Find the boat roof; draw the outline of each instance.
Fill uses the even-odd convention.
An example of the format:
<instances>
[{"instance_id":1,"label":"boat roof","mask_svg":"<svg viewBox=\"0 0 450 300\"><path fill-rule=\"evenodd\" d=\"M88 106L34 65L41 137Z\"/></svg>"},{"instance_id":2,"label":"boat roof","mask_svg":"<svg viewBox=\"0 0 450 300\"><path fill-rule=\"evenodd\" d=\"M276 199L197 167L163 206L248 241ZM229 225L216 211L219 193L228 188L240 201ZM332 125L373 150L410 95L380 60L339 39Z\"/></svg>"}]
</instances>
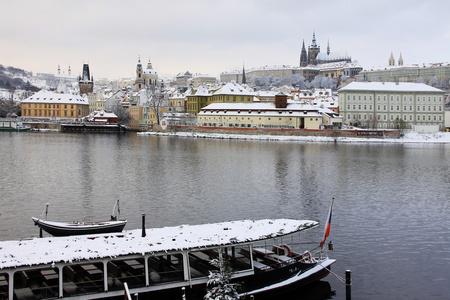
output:
<instances>
[{"instance_id":1,"label":"boat roof","mask_svg":"<svg viewBox=\"0 0 450 300\"><path fill-rule=\"evenodd\" d=\"M276 219L231 221L219 223L196 225L185 225L170 227L146 229L146 236L142 238L142 229L125 231L121 233L78 236L35 238L25 240L7 241L0 241L0 269L27 266L58 263L59 262L70 263L77 261L92 259L111 258L126 255L153 253L183 250L251 242L278 237L305 230L317 226L318 222L310 220Z\"/></svg>"}]
</instances>

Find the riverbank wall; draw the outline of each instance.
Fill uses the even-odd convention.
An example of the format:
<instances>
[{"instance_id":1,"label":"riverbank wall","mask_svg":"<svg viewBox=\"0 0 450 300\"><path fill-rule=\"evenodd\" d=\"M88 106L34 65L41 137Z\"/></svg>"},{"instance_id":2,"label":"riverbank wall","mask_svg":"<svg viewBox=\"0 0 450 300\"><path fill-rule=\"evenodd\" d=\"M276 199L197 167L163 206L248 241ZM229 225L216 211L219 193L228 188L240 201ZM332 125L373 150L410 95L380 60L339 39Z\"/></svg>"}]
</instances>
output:
<instances>
[{"instance_id":1,"label":"riverbank wall","mask_svg":"<svg viewBox=\"0 0 450 300\"><path fill-rule=\"evenodd\" d=\"M339 130L329 129L320 129L316 130L308 129L286 129L282 128L276 129L248 128L232 128L210 127L188 126L169 126L162 132L192 132L205 133L228 134L260 135L271 135L294 136L309 136L332 137L338 138L347 137L372 138L400 138L402 134L400 130L375 130L353 129L343 129Z\"/></svg>"}]
</instances>

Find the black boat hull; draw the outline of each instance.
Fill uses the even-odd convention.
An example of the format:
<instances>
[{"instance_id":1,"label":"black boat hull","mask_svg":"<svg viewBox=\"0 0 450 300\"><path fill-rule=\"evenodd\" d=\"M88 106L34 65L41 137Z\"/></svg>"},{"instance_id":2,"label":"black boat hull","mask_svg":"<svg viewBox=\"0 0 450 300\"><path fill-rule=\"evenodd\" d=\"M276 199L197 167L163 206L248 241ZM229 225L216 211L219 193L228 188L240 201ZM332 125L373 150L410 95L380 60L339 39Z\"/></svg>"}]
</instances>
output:
<instances>
[{"instance_id":1,"label":"black boat hull","mask_svg":"<svg viewBox=\"0 0 450 300\"><path fill-rule=\"evenodd\" d=\"M87 225L79 224L67 225L63 226L54 224L55 222L47 223L39 219L33 218L34 223L43 230L50 234L54 236L60 236L83 235L96 234L113 233L122 232L122 231L126 224L126 221L110 221L102 223L98 223L94 225Z\"/></svg>"}]
</instances>

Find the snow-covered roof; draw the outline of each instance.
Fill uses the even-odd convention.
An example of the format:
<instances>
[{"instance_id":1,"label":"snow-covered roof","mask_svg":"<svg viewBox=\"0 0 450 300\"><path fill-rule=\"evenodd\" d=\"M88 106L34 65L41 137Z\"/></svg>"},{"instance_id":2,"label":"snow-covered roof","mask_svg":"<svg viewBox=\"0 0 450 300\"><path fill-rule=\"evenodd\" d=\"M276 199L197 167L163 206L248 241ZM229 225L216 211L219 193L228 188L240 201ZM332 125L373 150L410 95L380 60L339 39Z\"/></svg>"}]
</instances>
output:
<instances>
[{"instance_id":1,"label":"snow-covered roof","mask_svg":"<svg viewBox=\"0 0 450 300\"><path fill-rule=\"evenodd\" d=\"M324 53L318 53L318 54L316 58L317 60L321 60L325 61L330 60L345 59L349 59L350 57L346 51L339 51L337 52L331 52L330 54Z\"/></svg>"},{"instance_id":2,"label":"snow-covered roof","mask_svg":"<svg viewBox=\"0 0 450 300\"><path fill-rule=\"evenodd\" d=\"M84 104L89 105L88 100L79 95L67 94L60 94L45 90L42 90L38 92L22 101L22 103L40 103L73 104Z\"/></svg>"},{"instance_id":3,"label":"snow-covered roof","mask_svg":"<svg viewBox=\"0 0 450 300\"><path fill-rule=\"evenodd\" d=\"M443 92L443 91L428 85L422 83L402 82L353 82L342 88L338 92L347 91L373 91L406 92Z\"/></svg>"},{"instance_id":4,"label":"snow-covered roof","mask_svg":"<svg viewBox=\"0 0 450 300\"><path fill-rule=\"evenodd\" d=\"M125 255L152 253L229 244L250 242L284 235L304 230L318 225L317 221L305 220L279 219L271 220L265 219L256 221L248 220L198 225L184 225L173 227L146 229L146 237L142 237L140 229L128 231L122 233L64 237L36 238L27 240L5 241L0 242L0 269L30 265L49 264L60 262L71 262L81 260L107 258Z\"/></svg>"},{"instance_id":5,"label":"snow-covered roof","mask_svg":"<svg viewBox=\"0 0 450 300\"><path fill-rule=\"evenodd\" d=\"M102 110L103 111L94 111L92 116L96 118L100 118L98 117L105 118L117 118L117 115L111 112L107 112Z\"/></svg>"},{"instance_id":6,"label":"snow-covered roof","mask_svg":"<svg viewBox=\"0 0 450 300\"><path fill-rule=\"evenodd\" d=\"M211 95L208 88L206 86L202 85L200 85L197 89L197 91L192 95L199 96L209 96Z\"/></svg>"},{"instance_id":7,"label":"snow-covered roof","mask_svg":"<svg viewBox=\"0 0 450 300\"><path fill-rule=\"evenodd\" d=\"M219 94L228 95L254 95L255 93L249 90L245 87L237 83L233 82L229 82L223 86L213 94L217 95L221 95Z\"/></svg>"},{"instance_id":8,"label":"snow-covered roof","mask_svg":"<svg viewBox=\"0 0 450 300\"><path fill-rule=\"evenodd\" d=\"M274 103L264 102L253 102L251 103L212 103L207 106L202 108L202 111L213 110L298 110L302 111L309 110L318 111L318 108L314 106L306 104L300 104L288 102L287 108L283 109L276 108Z\"/></svg>"}]
</instances>

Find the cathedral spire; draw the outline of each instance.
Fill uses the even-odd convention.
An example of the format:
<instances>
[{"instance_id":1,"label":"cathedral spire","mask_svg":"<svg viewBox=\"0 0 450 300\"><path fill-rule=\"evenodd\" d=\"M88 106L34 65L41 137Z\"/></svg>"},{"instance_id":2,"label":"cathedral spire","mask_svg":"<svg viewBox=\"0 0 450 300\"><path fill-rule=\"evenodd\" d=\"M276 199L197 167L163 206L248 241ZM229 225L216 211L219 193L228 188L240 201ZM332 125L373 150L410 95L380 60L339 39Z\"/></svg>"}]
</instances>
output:
<instances>
[{"instance_id":1,"label":"cathedral spire","mask_svg":"<svg viewBox=\"0 0 450 300\"><path fill-rule=\"evenodd\" d=\"M242 80L242 84L247 84L245 70L245 66L243 63L243 71Z\"/></svg>"},{"instance_id":2,"label":"cathedral spire","mask_svg":"<svg viewBox=\"0 0 450 300\"><path fill-rule=\"evenodd\" d=\"M304 67L307 66L308 62L306 49L305 47L305 43L303 39L303 43L300 57L300 67Z\"/></svg>"},{"instance_id":3,"label":"cathedral spire","mask_svg":"<svg viewBox=\"0 0 450 300\"><path fill-rule=\"evenodd\" d=\"M331 54L330 53L330 48L329 41L328 39L327 48L327 55Z\"/></svg>"}]
</instances>

